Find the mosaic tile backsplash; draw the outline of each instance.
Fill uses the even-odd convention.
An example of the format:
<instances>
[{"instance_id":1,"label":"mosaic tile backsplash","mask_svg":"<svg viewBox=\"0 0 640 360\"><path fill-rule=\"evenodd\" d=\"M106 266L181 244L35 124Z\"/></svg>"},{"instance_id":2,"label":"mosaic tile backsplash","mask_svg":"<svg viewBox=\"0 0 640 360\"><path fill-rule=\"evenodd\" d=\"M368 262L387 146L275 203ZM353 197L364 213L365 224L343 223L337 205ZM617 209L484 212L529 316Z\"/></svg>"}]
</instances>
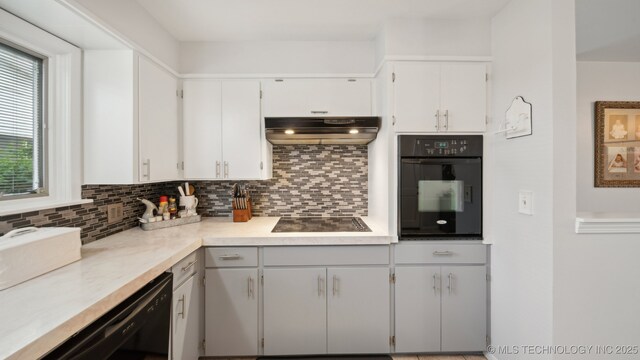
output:
<instances>
[{"instance_id":1,"label":"mosaic tile backsplash","mask_svg":"<svg viewBox=\"0 0 640 360\"><path fill-rule=\"evenodd\" d=\"M279 145L273 147L273 178L269 180L243 182L251 192L253 199L253 216L367 216L368 170L367 145ZM37 211L0 217L0 236L13 229L29 226L65 226L82 228L81 236L84 244L137 226L137 219L146 209L136 198L145 198L156 202L162 194L177 196L178 182L131 185L83 185L82 198L95 199L93 203ZM224 181L197 181L192 183L196 188L196 195L199 199L198 212L205 216L229 216L231 212L231 190L234 182ZM123 202L123 222L107 224L107 204Z\"/></svg>"},{"instance_id":2,"label":"mosaic tile backsplash","mask_svg":"<svg viewBox=\"0 0 640 360\"><path fill-rule=\"evenodd\" d=\"M245 184L252 194L254 216L366 216L368 205L368 145L274 145L273 150L273 177L269 180L240 182ZM225 216L231 213L231 190L234 182L221 181L200 181L194 183L200 203L198 210L206 216Z\"/></svg>"},{"instance_id":3,"label":"mosaic tile backsplash","mask_svg":"<svg viewBox=\"0 0 640 360\"><path fill-rule=\"evenodd\" d=\"M157 200L161 194L167 193L172 194L177 192L175 183L156 183L152 184L128 185L83 185L82 190L82 199L94 199L94 203L70 206L5 216L0 216L0 236L13 229L29 226L46 227L58 226L82 228L81 237L83 244L88 243L131 228L137 226L137 219L144 212L145 206L136 198L143 198ZM119 202L123 203L123 221L111 224L107 224L107 205Z\"/></svg>"}]
</instances>

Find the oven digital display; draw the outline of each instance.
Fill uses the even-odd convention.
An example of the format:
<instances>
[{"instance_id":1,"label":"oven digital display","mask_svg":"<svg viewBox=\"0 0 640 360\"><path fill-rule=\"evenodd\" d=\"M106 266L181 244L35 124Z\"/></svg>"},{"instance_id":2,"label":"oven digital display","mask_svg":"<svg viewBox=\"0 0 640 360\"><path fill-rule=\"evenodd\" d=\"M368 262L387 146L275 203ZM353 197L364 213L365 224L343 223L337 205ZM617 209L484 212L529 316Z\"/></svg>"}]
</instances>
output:
<instances>
[{"instance_id":1,"label":"oven digital display","mask_svg":"<svg viewBox=\"0 0 640 360\"><path fill-rule=\"evenodd\" d=\"M434 147L440 149L445 149L449 147L449 142L445 141L438 141L434 142Z\"/></svg>"}]
</instances>

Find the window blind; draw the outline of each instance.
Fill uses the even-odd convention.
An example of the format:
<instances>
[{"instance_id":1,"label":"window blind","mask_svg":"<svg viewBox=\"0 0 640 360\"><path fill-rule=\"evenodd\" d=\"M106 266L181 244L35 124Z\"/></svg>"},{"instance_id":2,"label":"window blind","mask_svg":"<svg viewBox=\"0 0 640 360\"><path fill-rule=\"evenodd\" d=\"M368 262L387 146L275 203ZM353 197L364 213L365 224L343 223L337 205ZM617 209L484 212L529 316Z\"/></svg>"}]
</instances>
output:
<instances>
[{"instance_id":1,"label":"window blind","mask_svg":"<svg viewBox=\"0 0 640 360\"><path fill-rule=\"evenodd\" d=\"M43 80L44 60L28 53L0 42L0 200L11 196L42 192L45 186L44 182L43 125Z\"/></svg>"}]
</instances>

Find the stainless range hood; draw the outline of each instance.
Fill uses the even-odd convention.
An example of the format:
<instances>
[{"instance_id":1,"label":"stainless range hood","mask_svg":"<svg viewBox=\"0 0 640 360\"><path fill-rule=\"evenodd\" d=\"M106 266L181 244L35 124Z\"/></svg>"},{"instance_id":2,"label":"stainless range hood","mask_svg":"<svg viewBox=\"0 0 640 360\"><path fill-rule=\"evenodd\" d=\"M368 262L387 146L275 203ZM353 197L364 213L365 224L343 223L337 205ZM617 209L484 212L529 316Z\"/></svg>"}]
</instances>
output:
<instances>
[{"instance_id":1,"label":"stainless range hood","mask_svg":"<svg viewBox=\"0 0 640 360\"><path fill-rule=\"evenodd\" d=\"M368 144L376 138L381 122L379 117L270 117L265 118L265 125L266 139L273 144Z\"/></svg>"}]
</instances>

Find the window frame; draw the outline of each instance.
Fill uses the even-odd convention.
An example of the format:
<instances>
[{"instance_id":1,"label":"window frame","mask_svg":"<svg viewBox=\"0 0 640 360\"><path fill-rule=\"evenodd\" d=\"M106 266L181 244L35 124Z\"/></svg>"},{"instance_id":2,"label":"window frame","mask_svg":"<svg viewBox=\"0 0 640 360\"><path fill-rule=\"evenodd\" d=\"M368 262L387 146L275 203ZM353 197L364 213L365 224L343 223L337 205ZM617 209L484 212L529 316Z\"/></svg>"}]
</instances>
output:
<instances>
[{"instance_id":1,"label":"window frame","mask_svg":"<svg viewBox=\"0 0 640 360\"><path fill-rule=\"evenodd\" d=\"M0 37L6 40L47 57L48 61L47 86L47 133L48 195L0 201L0 216L1 216L94 202L90 199L82 199L82 163L83 159L82 108L82 49L0 8Z\"/></svg>"},{"instance_id":2,"label":"window frame","mask_svg":"<svg viewBox=\"0 0 640 360\"><path fill-rule=\"evenodd\" d=\"M22 52L42 60L41 87L41 108L40 106L41 120L40 128L41 136L41 148L40 157L42 162L42 183L35 193L7 194L6 195L0 194L0 202L49 196L49 155L50 151L49 146L49 130L48 117L49 101L50 101L48 88L49 80L49 57L24 46L15 43L1 36L0 37L0 43L6 46Z\"/></svg>"}]
</instances>

